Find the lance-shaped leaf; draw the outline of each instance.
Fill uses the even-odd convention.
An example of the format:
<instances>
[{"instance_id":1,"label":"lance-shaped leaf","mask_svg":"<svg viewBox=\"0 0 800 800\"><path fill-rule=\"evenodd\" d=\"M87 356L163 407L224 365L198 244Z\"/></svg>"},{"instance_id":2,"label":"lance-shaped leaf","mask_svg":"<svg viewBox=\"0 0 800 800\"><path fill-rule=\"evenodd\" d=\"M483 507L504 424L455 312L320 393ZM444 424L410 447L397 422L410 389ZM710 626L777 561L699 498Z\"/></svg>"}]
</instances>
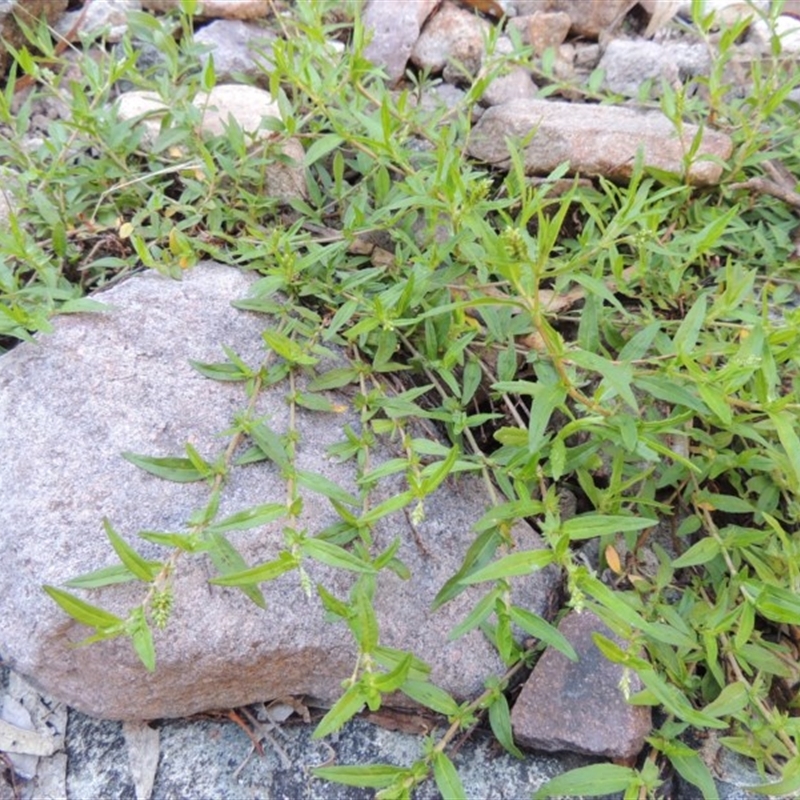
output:
<instances>
[{"instance_id":1,"label":"lance-shaped leaf","mask_svg":"<svg viewBox=\"0 0 800 800\"><path fill-rule=\"evenodd\" d=\"M506 556L462 578L460 583L471 584L486 581L512 577L529 574L552 563L554 559L553 551L542 549L516 552Z\"/></svg>"},{"instance_id":2,"label":"lance-shaped leaf","mask_svg":"<svg viewBox=\"0 0 800 800\"><path fill-rule=\"evenodd\" d=\"M87 589L93 589L115 584L128 582L138 579L135 575L122 564L102 568L66 581L66 585L72 588ZM158 562L148 562L154 565Z\"/></svg>"},{"instance_id":3,"label":"lance-shaped leaf","mask_svg":"<svg viewBox=\"0 0 800 800\"><path fill-rule=\"evenodd\" d=\"M567 795L567 796L582 795L588 797L601 797L624 791L639 781L639 776L637 770L613 764L595 764L590 766L578 768L562 774L550 780L538 790L534 796L535 800L542 800Z\"/></svg>"},{"instance_id":4,"label":"lance-shaped leaf","mask_svg":"<svg viewBox=\"0 0 800 800\"><path fill-rule=\"evenodd\" d=\"M409 770L392 765L376 764L367 766L363 765L352 766L348 765L341 765L326 767L315 767L310 770L314 775L325 780L356 787L380 789L388 787L400 781L409 774Z\"/></svg>"},{"instance_id":5,"label":"lance-shaped leaf","mask_svg":"<svg viewBox=\"0 0 800 800\"><path fill-rule=\"evenodd\" d=\"M362 710L366 704L366 695L361 685L357 682L345 692L321 720L314 732L312 738L316 739L321 738L340 729L346 722Z\"/></svg>"},{"instance_id":6,"label":"lance-shaped leaf","mask_svg":"<svg viewBox=\"0 0 800 800\"><path fill-rule=\"evenodd\" d=\"M80 599L69 593L52 586L46 585L42 588L70 617L83 624L101 631L123 633L125 621L115 615Z\"/></svg>"},{"instance_id":7,"label":"lance-shaped leaf","mask_svg":"<svg viewBox=\"0 0 800 800\"><path fill-rule=\"evenodd\" d=\"M153 580L163 566L160 562L149 562L141 556L118 535L107 518L104 518L103 523L106 533L121 562L131 573L144 582L149 582Z\"/></svg>"},{"instance_id":8,"label":"lance-shaped leaf","mask_svg":"<svg viewBox=\"0 0 800 800\"><path fill-rule=\"evenodd\" d=\"M448 800L466 800L467 795L454 765L447 755L440 751L436 751L433 757L433 764L434 778L438 789L442 797Z\"/></svg>"},{"instance_id":9,"label":"lance-shaped leaf","mask_svg":"<svg viewBox=\"0 0 800 800\"><path fill-rule=\"evenodd\" d=\"M578 515L562 522L561 529L572 541L593 538L599 536L639 530L652 527L656 524L653 520L619 515L604 515L590 513Z\"/></svg>"},{"instance_id":10,"label":"lance-shaped leaf","mask_svg":"<svg viewBox=\"0 0 800 800\"><path fill-rule=\"evenodd\" d=\"M195 482L204 479L208 475L197 469L190 459L178 457L154 457L137 454L130 452L123 452L121 456L131 463L149 473L170 481L181 483Z\"/></svg>"},{"instance_id":11,"label":"lance-shaped leaf","mask_svg":"<svg viewBox=\"0 0 800 800\"><path fill-rule=\"evenodd\" d=\"M213 563L222 576L241 575L248 571L246 562L241 555L223 534L217 531L209 530L206 548ZM257 581L241 580L237 582L224 585L236 585L244 594L261 608L266 608L266 601L257 586ZM224 583L220 578L211 582Z\"/></svg>"},{"instance_id":12,"label":"lance-shaped leaf","mask_svg":"<svg viewBox=\"0 0 800 800\"><path fill-rule=\"evenodd\" d=\"M270 523L286 515L287 509L284 504L268 503L243 510L214 523L207 528L208 532L223 533L234 530L245 530Z\"/></svg>"},{"instance_id":13,"label":"lance-shaped leaf","mask_svg":"<svg viewBox=\"0 0 800 800\"><path fill-rule=\"evenodd\" d=\"M301 545L301 550L307 555L330 566L358 572L372 573L376 571L372 564L364 561L352 553L339 546L318 538L309 538L304 540Z\"/></svg>"},{"instance_id":14,"label":"lance-shaped leaf","mask_svg":"<svg viewBox=\"0 0 800 800\"><path fill-rule=\"evenodd\" d=\"M525 609L512 605L509 610L511 620L521 628L529 635L534 637L557 649L571 660L577 662L578 657L572 645L558 629L536 614Z\"/></svg>"},{"instance_id":15,"label":"lance-shaped leaf","mask_svg":"<svg viewBox=\"0 0 800 800\"><path fill-rule=\"evenodd\" d=\"M218 585L239 586L258 583L275 579L280 575L293 569L299 565L298 559L286 551L282 551L277 559L243 570L229 573L217 578L211 579L210 583Z\"/></svg>"}]
</instances>

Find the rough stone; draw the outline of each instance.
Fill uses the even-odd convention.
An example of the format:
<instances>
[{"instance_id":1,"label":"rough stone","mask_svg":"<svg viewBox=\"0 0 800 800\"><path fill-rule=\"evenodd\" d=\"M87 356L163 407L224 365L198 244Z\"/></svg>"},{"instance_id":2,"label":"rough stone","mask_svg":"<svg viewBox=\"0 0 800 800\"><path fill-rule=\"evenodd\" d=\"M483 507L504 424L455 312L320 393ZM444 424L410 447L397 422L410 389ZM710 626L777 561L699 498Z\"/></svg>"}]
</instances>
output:
<instances>
[{"instance_id":1,"label":"rough stone","mask_svg":"<svg viewBox=\"0 0 800 800\"><path fill-rule=\"evenodd\" d=\"M202 0L201 17L210 18L238 19L242 20L263 18L267 16L270 10L270 0ZM162 12L166 12L180 7L182 0L142 0L144 9Z\"/></svg>"},{"instance_id":2,"label":"rough stone","mask_svg":"<svg viewBox=\"0 0 800 800\"><path fill-rule=\"evenodd\" d=\"M4 557L0 563L0 592L5 599L0 651L8 664L48 694L93 716L124 719L173 718L215 708L229 708L284 695L309 695L331 703L353 668L355 651L342 625L328 622L316 594L307 599L295 572L261 585L268 607L264 611L234 589L208 586L213 571L203 558L183 557L176 573L176 605L168 631L155 633L158 662L155 673L145 671L127 640L117 639L77 648L70 645L85 638L88 629L74 622L40 589L116 562L101 523L104 517L147 558L163 557L164 550L136 538L137 530L181 531L192 514L207 503L209 487L204 483L179 484L154 477L119 457L122 451L161 456L181 455L187 441L211 461L225 448L218 435L247 403L243 385L206 380L188 362L219 362L225 344L256 368L264 358L262 332L271 318L230 307L252 284L252 277L232 268L204 263L176 282L153 273L135 277L99 296L114 307L109 313L58 318L52 336L22 344L0 359L0 448L0 532ZM383 644L411 650L431 663L433 680L460 699L481 690L486 676L503 670L496 652L477 630L449 643L446 633L464 618L483 590L467 591L434 613L429 609L436 592L455 573L472 538L471 528L487 508L488 498L478 477L463 475L446 480L425 503L426 518L413 531L403 511L381 518L373 533L378 551L400 538L399 558L409 567L413 581L381 572L375 600ZM337 414L298 412L297 468L323 476L357 495L353 462L334 463L327 450L342 439L344 426L361 427L350 394L342 390L330 398L344 410ZM218 518L267 502L286 502L286 483L272 463L262 462L235 469L223 492ZM249 565L275 559L282 545L282 521L230 535ZM287 388L279 384L264 392L254 413L280 435L288 430ZM526 581L516 602L545 615L559 578L548 569ZM142 584L123 584L93 592L89 601L122 616L142 598ZM337 522L338 516L324 497L305 490L300 526L314 535ZM305 565L310 579L345 599L353 578L316 562ZM377 492L376 504L407 488L402 474L396 474ZM515 529L522 549L538 549L542 542L528 525ZM379 442L372 451L374 467L397 453Z\"/></svg>"},{"instance_id":3,"label":"rough stone","mask_svg":"<svg viewBox=\"0 0 800 800\"><path fill-rule=\"evenodd\" d=\"M478 74L485 52L485 38L491 27L489 23L467 10L457 6L449 0L445 0L437 12L428 20L411 52L411 61L419 68L435 74L441 73L446 67L455 67L463 80L464 70L471 75Z\"/></svg>"},{"instance_id":4,"label":"rough stone","mask_svg":"<svg viewBox=\"0 0 800 800\"><path fill-rule=\"evenodd\" d=\"M487 106L500 105L511 100L520 99L531 99L535 97L538 89L532 78L530 71L521 66L513 66L508 71L502 72L490 82L481 98L481 103ZM514 50L510 39L504 36L498 39L494 57L508 55ZM491 63L484 63L484 70L491 70Z\"/></svg>"},{"instance_id":5,"label":"rough stone","mask_svg":"<svg viewBox=\"0 0 800 800\"><path fill-rule=\"evenodd\" d=\"M76 33L80 35L92 35L104 31L105 40L109 42L119 42L127 31L129 14L142 9L140 0L130 0L122 5L116 0L93 0L88 6L62 15L54 27L59 34L65 36L72 31L74 26L79 23Z\"/></svg>"},{"instance_id":6,"label":"rough stone","mask_svg":"<svg viewBox=\"0 0 800 800\"><path fill-rule=\"evenodd\" d=\"M794 54L800 53L800 19L794 16L786 15L781 15L775 19L774 34L779 39L782 53ZM754 42L766 53L770 52L773 31L764 20L759 19L755 21L751 27L750 39Z\"/></svg>"},{"instance_id":7,"label":"rough stone","mask_svg":"<svg viewBox=\"0 0 800 800\"><path fill-rule=\"evenodd\" d=\"M563 619L558 629L573 646L579 659L576 663L552 648L545 651L522 690L512 710L511 719L514 736L520 745L550 752L567 751L619 759L631 759L639 753L651 728L651 709L647 706L632 706L627 703L620 688L624 668L605 659L592 640L592 634L599 633L624 647L625 643L617 637L590 611L579 614L574 612ZM629 675L631 694L640 691L642 687L637 676L632 671Z\"/></svg>"},{"instance_id":8,"label":"rough stone","mask_svg":"<svg viewBox=\"0 0 800 800\"><path fill-rule=\"evenodd\" d=\"M256 23L237 20L227 20L219 19L205 26L194 34L195 42L210 47L210 53L205 53L200 57L204 67L212 53L217 81L223 83L235 80L237 74L244 75L261 82L267 81L270 67L271 44L276 38L275 34Z\"/></svg>"},{"instance_id":9,"label":"rough stone","mask_svg":"<svg viewBox=\"0 0 800 800\"><path fill-rule=\"evenodd\" d=\"M519 15L530 15L538 12L563 12L569 15L571 22L571 34L596 39L599 35L620 22L631 8L636 4L637 0L516 0L515 4Z\"/></svg>"},{"instance_id":10,"label":"rough stone","mask_svg":"<svg viewBox=\"0 0 800 800\"><path fill-rule=\"evenodd\" d=\"M424 22L438 5L440 0L369 0L362 15L362 23L372 37L364 51L365 57L384 68L391 84L395 83L403 77L407 63Z\"/></svg>"},{"instance_id":11,"label":"rough stone","mask_svg":"<svg viewBox=\"0 0 800 800\"><path fill-rule=\"evenodd\" d=\"M523 42L532 46L535 55L540 56L547 48L559 46L564 42L569 32L572 22L568 14L561 12L550 12L536 11L534 14L512 18L509 23L519 29Z\"/></svg>"},{"instance_id":12,"label":"rough stone","mask_svg":"<svg viewBox=\"0 0 800 800\"><path fill-rule=\"evenodd\" d=\"M507 167L510 161L504 138L526 139L523 154L526 169L533 174L547 174L561 163L569 162L571 172L589 175L603 175L615 180L626 180L631 174L638 149L642 147L645 165L680 174L684 172L683 158L698 130L696 126L684 124L681 138L673 125L663 114L620 107L576 104L545 100L520 100L493 107L486 111L473 130L468 145L468 151L471 156L496 166ZM703 155L725 160L732 153L732 142L727 135L706 129L686 178L689 182L698 185L712 184L719 180L723 168L717 161L703 160Z\"/></svg>"},{"instance_id":13,"label":"rough stone","mask_svg":"<svg viewBox=\"0 0 800 800\"><path fill-rule=\"evenodd\" d=\"M55 22L67 7L68 0L0 0L0 74L4 74L8 68L9 58L8 46L18 49L27 41L23 32L16 20L17 15L29 28L36 29L37 21L43 17L50 23Z\"/></svg>"},{"instance_id":14,"label":"rough stone","mask_svg":"<svg viewBox=\"0 0 800 800\"><path fill-rule=\"evenodd\" d=\"M279 106L265 90L241 84L218 84L208 93L198 93L193 100L194 105L203 111L201 127L206 134L216 136L223 135L230 118L234 119L242 129L256 143L270 141L276 134L261 127L264 119L269 117L280 118ZM267 167L265 178L266 192L283 202L306 195L307 189L305 174L302 164L304 149L297 139L289 139L281 143L282 152L292 163L275 162ZM144 128L143 143L147 146L152 146L161 131L161 120L168 107L157 93L146 91L131 91L122 95L118 102L118 112L121 119L131 120L141 117Z\"/></svg>"},{"instance_id":15,"label":"rough stone","mask_svg":"<svg viewBox=\"0 0 800 800\"><path fill-rule=\"evenodd\" d=\"M706 45L675 42L664 44L650 41L617 39L608 43L599 65L605 72L604 84L609 91L636 98L644 81L653 80L658 87L662 81L674 86L696 76L708 74L712 62Z\"/></svg>"}]
</instances>

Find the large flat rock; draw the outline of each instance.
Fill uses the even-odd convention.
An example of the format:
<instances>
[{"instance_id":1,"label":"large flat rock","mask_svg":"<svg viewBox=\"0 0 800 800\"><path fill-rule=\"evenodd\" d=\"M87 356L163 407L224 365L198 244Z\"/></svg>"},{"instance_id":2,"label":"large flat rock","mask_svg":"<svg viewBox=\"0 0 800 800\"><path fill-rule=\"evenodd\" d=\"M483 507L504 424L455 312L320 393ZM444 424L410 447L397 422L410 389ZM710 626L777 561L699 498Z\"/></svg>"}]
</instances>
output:
<instances>
[{"instance_id":1,"label":"large flat rock","mask_svg":"<svg viewBox=\"0 0 800 800\"><path fill-rule=\"evenodd\" d=\"M562 163L568 162L571 173L605 176L613 180L626 181L633 173L637 152L641 149L645 165L681 175L690 183L700 185L719 182L724 162L732 153L732 141L726 134L708 129L702 132L699 147L688 165L685 160L699 131L696 125L684 124L680 131L663 113L626 107L582 104L538 99L519 99L492 107L485 112L473 130L468 143L468 152L472 157L506 169L510 163L507 141L519 142L525 168L532 174L548 174Z\"/></svg>"},{"instance_id":2,"label":"large flat rock","mask_svg":"<svg viewBox=\"0 0 800 800\"><path fill-rule=\"evenodd\" d=\"M208 585L215 572L205 557L184 557L179 561L174 612L166 631L156 631L157 667L147 673L125 638L74 648L91 630L72 621L40 588L117 562L101 525L104 517L147 558L164 558L165 550L137 538L139 530L181 531L194 510L206 506L209 489L207 483L178 484L154 477L122 459L121 451L161 456L182 455L186 441L211 460L225 448L228 439L218 435L247 404L244 385L206 380L187 361L224 361L221 345L228 345L254 367L266 356L261 334L272 318L232 308L231 301L245 296L254 277L228 267L204 263L176 282L152 273L134 277L98 297L114 307L106 313L58 318L53 334L19 346L0 360L0 547L0 594L3 598L0 656L44 692L89 715L114 719L173 718L215 708L229 708L288 694L305 694L330 702L341 694L341 682L353 672L355 650L345 625L328 622L316 594L307 598L294 571L261 586L268 605L264 611L234 589ZM468 613L481 591L479 586L432 614L429 606L439 588L456 571L473 537L471 529L489 504L482 481L463 474L446 480L425 504L427 515L415 536L402 510L383 519L374 532L377 549L401 537L399 554L414 576L407 582L386 571L379 573L376 603L383 644L411 650L431 664L433 680L461 699L481 690L488 674L502 672L502 664L479 632L449 643L446 633ZM298 467L324 476L355 493L355 465L330 459L327 448L343 439L344 425L360 429L352 390L330 394L346 410L341 413L300 412ZM275 464L263 462L236 468L223 492L219 518L263 502L286 502L286 484ZM250 565L275 558L283 543L282 520L271 525L229 535ZM122 617L143 598L143 583L115 585L83 596ZM287 387L280 383L262 394L257 410L278 434L288 431ZM302 522L314 534L338 520L328 500L305 489ZM548 604L558 576L547 571L528 581L518 601L541 613ZM308 576L344 600L352 576L307 561ZM534 532L524 523L516 527L522 548L542 546ZM399 454L381 443L372 452L373 465ZM402 472L383 491L383 497L406 488Z\"/></svg>"}]
</instances>

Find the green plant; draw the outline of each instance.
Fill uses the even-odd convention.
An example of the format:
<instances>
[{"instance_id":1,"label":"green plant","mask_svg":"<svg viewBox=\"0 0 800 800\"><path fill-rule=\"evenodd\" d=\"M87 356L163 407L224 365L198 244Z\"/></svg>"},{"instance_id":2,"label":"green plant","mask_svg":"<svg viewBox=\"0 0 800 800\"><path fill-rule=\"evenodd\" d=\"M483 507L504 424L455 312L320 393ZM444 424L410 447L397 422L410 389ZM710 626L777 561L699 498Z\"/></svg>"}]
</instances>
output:
<instances>
[{"instance_id":1,"label":"green plant","mask_svg":"<svg viewBox=\"0 0 800 800\"><path fill-rule=\"evenodd\" d=\"M298 220L282 223L274 203L257 192L262 167L278 156L269 149L254 156L234 128L228 137L204 141L195 135L191 97L214 84L213 65L200 72L190 40L191 13L165 23L134 14L134 35L166 46L167 62L137 82L172 96L173 109L153 150L140 149L139 130L116 119L108 100L114 82L131 76L137 50L129 43L121 63L81 61L84 78L70 85L72 113L34 153L6 139L1 150L30 190L1 240L0 335L22 338L46 327L50 313L88 308L82 294L141 263L175 275L203 254L262 273L258 294L241 306L272 315L264 363L248 366L228 347L226 362L194 365L206 377L243 383L244 405L217 460L205 461L188 443L182 456L125 455L133 463L168 480L208 482L209 496L181 534L149 532L140 535L168 549L163 561L146 561L105 521L120 566L72 580L73 590L135 579L145 584L141 603L123 620L55 586L46 590L69 614L96 630L89 640L128 635L146 667L156 668L150 627L168 625L174 575L182 559L207 553L220 574L213 583L237 586L255 602L263 602L258 584L290 571L349 629L359 654L342 696L316 730L323 736L396 689L449 718L445 735L425 742L415 765L320 768L325 779L381 789L380 797L405 797L431 774L446 797L464 795L446 745L485 710L497 739L515 755L505 692L510 678L538 655L520 645L514 627L573 656L555 627L512 602L515 578L554 563L564 575L570 607L593 609L627 645L596 637L603 654L638 675L645 688L629 701L661 708L664 715L637 767L598 765L557 778L537 795L623 791L626 797L656 796L663 771L670 769L714 797L712 776L686 733L711 730L721 744L755 761L770 793L800 790L797 711L798 541L800 466L797 311L794 307L793 213L779 196L745 197L740 186L769 160L799 175L788 90L798 85L798 70L775 56L755 71L753 92L739 98L727 83L735 34L724 37L703 94L664 88L661 105L674 124L711 115L734 136L736 148L721 186L701 191L639 164L626 187L600 179L555 193L563 168L535 186L514 150L508 175L494 173L464 157L470 116L481 86L473 86L458 114L417 104L424 80L394 94L364 56L361 20L333 17L335 5L299 2L274 50L270 89L285 111L276 133L303 139L310 194L291 203ZM480 626L509 667L503 676L487 676L486 693L460 705L428 681L424 655L383 648L372 603L376 573L388 569L412 580L393 547L376 553L369 531L377 519L405 508L422 515L426 497L452 472L481 473L492 499L462 568L440 590L438 606L478 583L486 592L453 636ZM279 435L254 416L255 399L264 386L284 385L291 408L332 411L321 390L355 385L362 429L346 430L334 456L356 460L361 474L359 497L296 467L293 454L302 429ZM216 514L229 472L265 458L281 466L287 494L220 520ZM63 81L22 48L0 103L0 121L24 135L35 93L11 113L17 71L36 77L41 92L60 92ZM279 557L265 564L245 565L229 533L280 520L286 533ZM302 531L296 521L306 492L327 496L341 519L332 530ZM356 575L348 598L311 583L315 560ZM376 439L390 436L403 443L403 456L383 472L371 469L369 455ZM538 528L548 545L544 551L516 550L511 524L524 516ZM405 473L408 490L376 506L368 500L390 468ZM353 255L349 246L377 233L392 245L391 259ZM585 539L598 539L603 562L593 571L577 553ZM416 419L434 423L449 437L449 447L415 434ZM347 362L326 371L321 359L334 348ZM563 514L564 494L577 496L579 514ZM237 464L232 456L242 440L252 447ZM598 575L606 566L617 576L614 589ZM407 380L402 391L389 390L389 375ZM349 41L344 55L329 45L335 36ZM301 373L312 380L307 392L294 383Z\"/></svg>"}]
</instances>

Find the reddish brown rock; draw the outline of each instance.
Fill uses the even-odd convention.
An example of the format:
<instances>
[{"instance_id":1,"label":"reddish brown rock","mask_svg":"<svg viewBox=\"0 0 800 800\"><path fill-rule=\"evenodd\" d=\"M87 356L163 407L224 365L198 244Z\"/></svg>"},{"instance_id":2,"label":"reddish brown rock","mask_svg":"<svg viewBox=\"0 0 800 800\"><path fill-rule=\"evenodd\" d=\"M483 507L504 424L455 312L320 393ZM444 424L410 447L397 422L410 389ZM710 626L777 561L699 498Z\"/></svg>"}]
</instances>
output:
<instances>
[{"instance_id":1,"label":"reddish brown rock","mask_svg":"<svg viewBox=\"0 0 800 800\"><path fill-rule=\"evenodd\" d=\"M561 12L544 12L538 11L532 14L521 17L512 18L508 23L518 28L523 42L532 46L535 54L540 55L549 47L557 47L564 42L569 32L572 22L568 14Z\"/></svg>"},{"instance_id":2,"label":"reddish brown rock","mask_svg":"<svg viewBox=\"0 0 800 800\"><path fill-rule=\"evenodd\" d=\"M411 60L416 66L434 73L441 72L446 66L457 64L461 65L471 74L476 74L480 68L485 50L485 39L492 25L468 10L461 8L446 0L436 14L432 16L425 26L411 52Z\"/></svg>"},{"instance_id":3,"label":"reddish brown rock","mask_svg":"<svg viewBox=\"0 0 800 800\"><path fill-rule=\"evenodd\" d=\"M523 689L511 712L513 735L520 745L549 752L564 751L621 759L633 758L639 753L651 728L651 709L646 706L632 706L627 703L620 687L624 668L605 659L592 640L592 634L597 632L625 646L594 614L586 611L580 614L571 613L562 622L558 629L571 642L580 660L576 663L552 648L545 651ZM637 676L628 672L631 694L642 688Z\"/></svg>"},{"instance_id":4,"label":"reddish brown rock","mask_svg":"<svg viewBox=\"0 0 800 800\"><path fill-rule=\"evenodd\" d=\"M37 29L38 21L44 17L50 23L54 23L67 8L68 0L23 0L12 1L0 3L0 74L5 72L9 62L8 45L18 49L27 41L25 35L17 22L17 18L33 31Z\"/></svg>"},{"instance_id":5,"label":"reddish brown rock","mask_svg":"<svg viewBox=\"0 0 800 800\"><path fill-rule=\"evenodd\" d=\"M376 64L384 67L391 83L395 83L403 77L411 51L420 34L423 24L437 6L440 0L370 0L364 9L362 21L371 38L363 54Z\"/></svg>"},{"instance_id":6,"label":"reddish brown rock","mask_svg":"<svg viewBox=\"0 0 800 800\"><path fill-rule=\"evenodd\" d=\"M528 15L538 12L565 12L571 18L571 34L596 39L602 33L616 26L638 0L517 0L516 4L518 15Z\"/></svg>"},{"instance_id":7,"label":"reddish brown rock","mask_svg":"<svg viewBox=\"0 0 800 800\"><path fill-rule=\"evenodd\" d=\"M722 162L732 153L732 142L726 134L706 129L696 153L686 172L684 158L698 132L697 126L684 124L680 133L671 121L659 112L641 111L633 108L582 104L535 99L512 101L486 111L472 132L467 149L471 156L492 165L507 167L510 160L505 138L525 142L522 154L527 171L532 174L548 174L558 165L568 161L572 173L603 176L624 182L631 176L638 150L642 148L645 165L682 175L691 184L708 185L719 181L723 167Z\"/></svg>"},{"instance_id":8,"label":"reddish brown rock","mask_svg":"<svg viewBox=\"0 0 800 800\"><path fill-rule=\"evenodd\" d=\"M239 20L263 18L267 16L270 10L270 0L203 0L200 16L208 18L241 19ZM180 0L141 0L144 9L164 12L181 6Z\"/></svg>"}]
</instances>

